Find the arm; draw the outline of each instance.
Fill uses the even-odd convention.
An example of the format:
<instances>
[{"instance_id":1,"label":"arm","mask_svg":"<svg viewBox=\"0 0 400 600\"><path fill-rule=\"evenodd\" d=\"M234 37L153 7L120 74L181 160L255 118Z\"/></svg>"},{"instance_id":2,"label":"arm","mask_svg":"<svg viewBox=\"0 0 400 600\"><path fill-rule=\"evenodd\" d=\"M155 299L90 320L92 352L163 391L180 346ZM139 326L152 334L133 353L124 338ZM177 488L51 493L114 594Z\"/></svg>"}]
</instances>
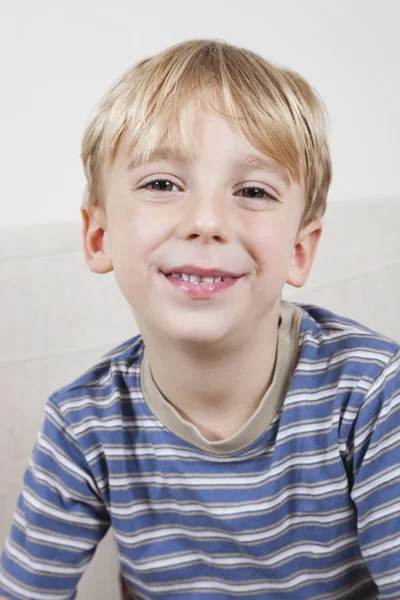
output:
<instances>
[{"instance_id":1,"label":"arm","mask_svg":"<svg viewBox=\"0 0 400 600\"><path fill-rule=\"evenodd\" d=\"M373 382L365 398L356 420L354 431L354 447L353 466L354 482L351 494L357 510L358 535L361 551L379 591L379 599L392 598L400 598L400 352L392 360L383 370L379 377Z\"/></svg>"},{"instance_id":2,"label":"arm","mask_svg":"<svg viewBox=\"0 0 400 600\"><path fill-rule=\"evenodd\" d=\"M77 584L92 557L99 542L105 534L109 525L109 517L87 462L71 429L61 413L52 396L46 406L46 415L42 429L38 436L29 465L25 472L23 486L14 515L12 527L1 558L0 569L0 592L7 600L24 598L37 600L41 598L58 600L75 599Z\"/></svg>"}]
</instances>

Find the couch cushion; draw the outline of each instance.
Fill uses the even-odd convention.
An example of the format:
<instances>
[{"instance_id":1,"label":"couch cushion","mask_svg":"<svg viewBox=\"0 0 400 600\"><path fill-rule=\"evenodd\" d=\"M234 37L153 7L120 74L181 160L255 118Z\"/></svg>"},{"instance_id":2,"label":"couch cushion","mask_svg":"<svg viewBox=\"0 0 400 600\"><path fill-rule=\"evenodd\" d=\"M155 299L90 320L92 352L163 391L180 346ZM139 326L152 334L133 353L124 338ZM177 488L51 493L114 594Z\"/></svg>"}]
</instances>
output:
<instances>
[{"instance_id":1,"label":"couch cushion","mask_svg":"<svg viewBox=\"0 0 400 600\"><path fill-rule=\"evenodd\" d=\"M0 277L1 285L0 306L2 317L0 324L0 373L3 417L0 434L0 451L5 459L0 466L0 503L2 507L0 522L0 546L7 535L25 467L43 417L44 403L50 394L79 375L107 351L139 332L130 308L120 293L112 273L100 276L90 272L86 265L82 249L80 222L47 224L0 230ZM312 272L306 286L299 290L286 286L283 293L286 298L322 305L334 311L357 320L400 341L400 319L398 305L400 294L400 201L394 200L377 203L359 202L331 204L324 221L324 232ZM79 588L79 599L107 600L118 597L117 564L112 536L110 533L102 543Z\"/></svg>"}]
</instances>

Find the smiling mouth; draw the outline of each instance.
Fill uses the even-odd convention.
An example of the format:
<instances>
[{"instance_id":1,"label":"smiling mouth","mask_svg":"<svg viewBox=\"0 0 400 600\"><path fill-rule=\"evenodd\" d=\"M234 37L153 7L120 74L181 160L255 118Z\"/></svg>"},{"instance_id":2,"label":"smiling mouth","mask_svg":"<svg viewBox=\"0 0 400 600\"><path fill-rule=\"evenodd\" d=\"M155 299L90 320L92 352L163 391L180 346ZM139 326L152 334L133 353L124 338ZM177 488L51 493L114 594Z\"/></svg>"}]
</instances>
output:
<instances>
[{"instance_id":1,"label":"smiling mouth","mask_svg":"<svg viewBox=\"0 0 400 600\"><path fill-rule=\"evenodd\" d=\"M172 272L173 273L163 273L168 277L170 277L179 281L183 281L189 283L197 285L208 284L213 284L231 280L239 279L242 276L225 276L223 277L219 276L215 277L211 276L200 276L196 274L192 274Z\"/></svg>"},{"instance_id":2,"label":"smiling mouth","mask_svg":"<svg viewBox=\"0 0 400 600\"><path fill-rule=\"evenodd\" d=\"M192 300L209 300L224 293L225 291L238 285L238 281L242 279L245 275L235 276L214 276L206 275L201 277L198 275L174 272L170 273L165 273L161 270L160 273L169 284L170 288L182 296Z\"/></svg>"}]
</instances>

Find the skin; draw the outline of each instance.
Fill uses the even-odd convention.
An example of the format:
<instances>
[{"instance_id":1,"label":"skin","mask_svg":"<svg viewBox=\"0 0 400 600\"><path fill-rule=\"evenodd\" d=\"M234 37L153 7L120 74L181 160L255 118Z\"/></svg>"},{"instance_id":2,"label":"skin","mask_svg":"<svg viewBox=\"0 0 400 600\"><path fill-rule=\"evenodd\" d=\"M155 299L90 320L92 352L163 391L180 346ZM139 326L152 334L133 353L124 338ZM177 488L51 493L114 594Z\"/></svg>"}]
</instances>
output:
<instances>
[{"instance_id":1,"label":"skin","mask_svg":"<svg viewBox=\"0 0 400 600\"><path fill-rule=\"evenodd\" d=\"M322 228L318 218L305 227L300 227L305 202L303 185L290 181L286 185L273 169L248 168L239 170L233 166L236 159L248 154L263 156L240 133L236 133L225 119L205 109L198 112L192 124L193 156L189 164L163 159L129 170L129 131L125 134L114 163L103 174L104 210L85 204L82 209L84 253L90 270L97 273L114 272L121 291L132 308L146 346L154 378L160 389L182 416L195 425L208 440L220 440L233 435L253 414L271 381L276 353L281 292L285 282L300 288L305 283L311 268ZM201 300L181 297L159 270L179 264L193 264L207 268L218 268L244 275L234 286L211 299ZM265 188L273 199L258 192L254 198L245 187ZM167 179L170 184L149 184L152 179Z\"/></svg>"}]
</instances>

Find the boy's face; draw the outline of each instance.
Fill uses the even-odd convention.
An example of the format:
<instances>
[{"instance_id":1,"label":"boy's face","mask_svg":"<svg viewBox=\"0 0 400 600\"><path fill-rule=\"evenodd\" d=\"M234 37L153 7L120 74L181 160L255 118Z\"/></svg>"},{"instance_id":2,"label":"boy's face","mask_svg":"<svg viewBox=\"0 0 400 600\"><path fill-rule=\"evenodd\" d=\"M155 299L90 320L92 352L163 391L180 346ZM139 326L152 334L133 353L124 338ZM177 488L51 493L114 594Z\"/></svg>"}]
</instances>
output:
<instances>
[{"instance_id":1,"label":"boy's face","mask_svg":"<svg viewBox=\"0 0 400 600\"><path fill-rule=\"evenodd\" d=\"M290 181L284 170L270 160L271 165L237 166L238 161L250 155L266 159L242 135L234 132L226 120L207 111L199 112L193 125L192 137L193 162L184 163L166 156L136 168L131 165L132 157L128 155L129 135L125 135L113 166L105 176L105 201L107 220L103 222L98 214L90 224L83 209L86 258L91 269L97 272L114 270L119 287L133 309L140 331L184 341L211 343L224 339L232 340L254 335L260 328L277 321L281 291L286 281L298 287L306 281L321 230L319 220L298 232L304 206L304 188ZM170 273L191 274L197 268L227 272L236 277L225 282L192 283L175 279Z\"/></svg>"}]
</instances>

